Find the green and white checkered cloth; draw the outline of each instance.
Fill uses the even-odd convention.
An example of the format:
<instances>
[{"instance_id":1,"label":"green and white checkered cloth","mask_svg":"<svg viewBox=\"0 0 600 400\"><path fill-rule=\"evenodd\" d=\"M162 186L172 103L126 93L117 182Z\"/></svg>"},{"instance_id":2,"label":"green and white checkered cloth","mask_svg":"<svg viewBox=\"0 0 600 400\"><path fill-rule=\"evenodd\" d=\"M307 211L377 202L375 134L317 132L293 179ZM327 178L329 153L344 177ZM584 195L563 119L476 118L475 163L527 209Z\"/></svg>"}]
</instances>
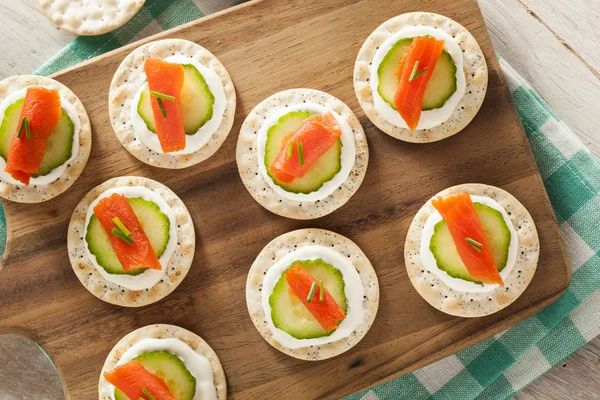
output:
<instances>
[{"instance_id":1,"label":"green and white checkered cloth","mask_svg":"<svg viewBox=\"0 0 600 400\"><path fill-rule=\"evenodd\" d=\"M507 63L501 60L502 66L565 240L573 265L573 278L570 287L559 300L535 316L508 330L447 358L370 390L349 397L354 400L403 399L504 399L512 396L600 333L600 209L600 164L543 101ZM47 75L139 39L196 19L241 2L237 0L148 0L143 8L129 23L113 32L94 37L78 37L63 50L35 73ZM5 230L5 221L2 214L0 221L0 239Z\"/></svg>"}]
</instances>

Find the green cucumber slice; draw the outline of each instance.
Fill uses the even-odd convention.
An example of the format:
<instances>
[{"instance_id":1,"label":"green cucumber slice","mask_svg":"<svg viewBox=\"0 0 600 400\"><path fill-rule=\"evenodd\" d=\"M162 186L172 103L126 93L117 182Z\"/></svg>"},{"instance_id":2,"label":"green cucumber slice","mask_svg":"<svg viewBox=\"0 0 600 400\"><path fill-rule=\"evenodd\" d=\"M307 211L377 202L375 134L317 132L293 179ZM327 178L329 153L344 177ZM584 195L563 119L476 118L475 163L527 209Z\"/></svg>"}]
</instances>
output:
<instances>
[{"instance_id":1,"label":"green cucumber slice","mask_svg":"<svg viewBox=\"0 0 600 400\"><path fill-rule=\"evenodd\" d=\"M71 158L74 135L74 124L64 108L62 114L54 130L50 135L47 141L45 151L40 166L40 170L38 174L32 174L33 178L48 175L51 171L67 162ZM0 155L6 162L11 141L20 126L20 116L24 99L20 99L8 106L5 112L4 117L0 126Z\"/></svg>"},{"instance_id":2,"label":"green cucumber slice","mask_svg":"<svg viewBox=\"0 0 600 400\"><path fill-rule=\"evenodd\" d=\"M443 106L456 90L456 66L449 53L444 50L441 55L435 67L424 94L422 110L429 110L439 108ZM403 38L396 42L384 57L381 62L378 68L378 79L379 77L378 91L380 95L392 108L396 109L394 103L394 99L398 84L398 78L396 74L403 56L410 46L412 42L413 38Z\"/></svg>"},{"instance_id":3,"label":"green cucumber slice","mask_svg":"<svg viewBox=\"0 0 600 400\"><path fill-rule=\"evenodd\" d=\"M163 379L172 395L178 400L193 400L196 390L196 379L190 372L182 361L176 356L166 351L152 351L145 352L133 358L133 360L139 361L147 371ZM132 400L121 391L115 387L115 400Z\"/></svg>"},{"instance_id":4,"label":"green cucumber slice","mask_svg":"<svg viewBox=\"0 0 600 400\"><path fill-rule=\"evenodd\" d=\"M482 224L483 230L499 272L503 270L507 264L511 234L501 212L493 208L474 201L474 206ZM438 268L446 272L452 277L479 284L482 282L475 281L468 272L458 253L449 230L445 221L443 220L435 225L429 248L432 252L436 261Z\"/></svg>"},{"instance_id":5,"label":"green cucumber slice","mask_svg":"<svg viewBox=\"0 0 600 400\"><path fill-rule=\"evenodd\" d=\"M303 177L295 180L289 184L285 184L278 181L269 171L269 167L277 157L280 151L286 136L296 131L311 114L311 113L299 111L292 111L279 118L278 122L269 128L267 132L267 136L264 161L267 172L276 184L286 191L294 193L302 193L307 194L319 190L324 184L332 179L341 169L341 159L342 143L340 139L318 160L314 163Z\"/></svg>"},{"instance_id":6,"label":"green cucumber slice","mask_svg":"<svg viewBox=\"0 0 600 400\"><path fill-rule=\"evenodd\" d=\"M158 258L160 258L164 252L169 241L170 221L167 215L164 214L156 203L140 198L127 198L153 248ZM99 222L96 216L92 214L87 228L85 239L89 250L96 258L98 264L109 274L126 275L138 275L147 269L139 269L131 271L124 271L118 259L107 234Z\"/></svg>"},{"instance_id":7,"label":"green cucumber slice","mask_svg":"<svg viewBox=\"0 0 600 400\"><path fill-rule=\"evenodd\" d=\"M213 113L214 97L201 73L191 64L183 64L184 72L184 82L180 98L182 109L182 115L184 122L185 131L187 135L193 135L208 121L212 118ZM145 88L141 93L137 108L138 113L142 118L150 131L156 133L155 123L151 103L151 98L147 84Z\"/></svg>"},{"instance_id":8,"label":"green cucumber slice","mask_svg":"<svg viewBox=\"0 0 600 400\"><path fill-rule=\"evenodd\" d=\"M269 298L269 303L271 307L271 315L274 325L297 339L306 339L328 336L336 330L325 332L316 319L296 296L292 294L284 274L282 274ZM347 313L347 300L345 294L345 286L342 274L338 269L322 260L300 260L293 263L303 268L314 278L323 282L323 286L332 296L338 305Z\"/></svg>"}]
</instances>

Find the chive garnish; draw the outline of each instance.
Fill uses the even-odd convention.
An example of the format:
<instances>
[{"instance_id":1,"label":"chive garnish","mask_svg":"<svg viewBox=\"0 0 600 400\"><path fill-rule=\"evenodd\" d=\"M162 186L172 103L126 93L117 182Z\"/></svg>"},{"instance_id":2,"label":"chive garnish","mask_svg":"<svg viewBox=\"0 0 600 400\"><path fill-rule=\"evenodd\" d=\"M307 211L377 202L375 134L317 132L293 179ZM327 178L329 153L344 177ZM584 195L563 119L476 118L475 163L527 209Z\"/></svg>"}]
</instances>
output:
<instances>
[{"instance_id":1,"label":"chive garnish","mask_svg":"<svg viewBox=\"0 0 600 400\"><path fill-rule=\"evenodd\" d=\"M26 137L27 139L31 139L31 135L30 124L29 120L26 116L24 119L26 130Z\"/></svg>"},{"instance_id":2,"label":"chive garnish","mask_svg":"<svg viewBox=\"0 0 600 400\"><path fill-rule=\"evenodd\" d=\"M322 280L319 280L319 301L322 302L324 301L323 285Z\"/></svg>"},{"instance_id":3,"label":"chive garnish","mask_svg":"<svg viewBox=\"0 0 600 400\"><path fill-rule=\"evenodd\" d=\"M134 242L133 238L130 237L125 235L122 231L115 227L115 228L112 229L111 233L115 236L127 243L127 244L132 245Z\"/></svg>"},{"instance_id":4,"label":"chive garnish","mask_svg":"<svg viewBox=\"0 0 600 400\"><path fill-rule=\"evenodd\" d=\"M298 153L299 165L302 166L304 165L304 159L303 146L301 141L297 142Z\"/></svg>"},{"instance_id":5,"label":"chive garnish","mask_svg":"<svg viewBox=\"0 0 600 400\"><path fill-rule=\"evenodd\" d=\"M112 220L113 222L117 227L125 236L130 237L131 237L131 233L125 226L118 217L114 217Z\"/></svg>"},{"instance_id":6,"label":"chive garnish","mask_svg":"<svg viewBox=\"0 0 600 400\"><path fill-rule=\"evenodd\" d=\"M150 94L155 97L158 98L170 101L175 101L175 97L170 95L168 95L158 92L154 91L150 91Z\"/></svg>"},{"instance_id":7,"label":"chive garnish","mask_svg":"<svg viewBox=\"0 0 600 400\"><path fill-rule=\"evenodd\" d=\"M293 142L289 142L288 145L287 152L286 156L288 160L289 159L292 157L293 151Z\"/></svg>"},{"instance_id":8,"label":"chive garnish","mask_svg":"<svg viewBox=\"0 0 600 400\"><path fill-rule=\"evenodd\" d=\"M155 400L155 398L150 394L146 388L143 388L141 389L144 394L148 399L149 400Z\"/></svg>"},{"instance_id":9,"label":"chive garnish","mask_svg":"<svg viewBox=\"0 0 600 400\"><path fill-rule=\"evenodd\" d=\"M468 243L474 250L480 254L482 253L481 249L478 247L470 243Z\"/></svg>"},{"instance_id":10,"label":"chive garnish","mask_svg":"<svg viewBox=\"0 0 600 400\"><path fill-rule=\"evenodd\" d=\"M315 293L317 286L317 282L313 282L310 289L308 296L306 300L309 303L311 303Z\"/></svg>"},{"instance_id":11,"label":"chive garnish","mask_svg":"<svg viewBox=\"0 0 600 400\"><path fill-rule=\"evenodd\" d=\"M417 72L419 61L416 61L408 81L411 82L415 79L422 74L427 71L427 68L423 68L421 71Z\"/></svg>"},{"instance_id":12,"label":"chive garnish","mask_svg":"<svg viewBox=\"0 0 600 400\"><path fill-rule=\"evenodd\" d=\"M161 113L163 117L163 118L167 118L166 110L165 109L161 98L157 98L157 102L159 106Z\"/></svg>"},{"instance_id":13,"label":"chive garnish","mask_svg":"<svg viewBox=\"0 0 600 400\"><path fill-rule=\"evenodd\" d=\"M26 133L26 137L27 139L31 139L31 135L29 119L28 117L24 117L19 128L17 136L20 139L24 130Z\"/></svg>"},{"instance_id":14,"label":"chive garnish","mask_svg":"<svg viewBox=\"0 0 600 400\"><path fill-rule=\"evenodd\" d=\"M480 243L469 237L466 237L465 240L471 245L478 246L476 247L481 247L484 245Z\"/></svg>"},{"instance_id":15,"label":"chive garnish","mask_svg":"<svg viewBox=\"0 0 600 400\"><path fill-rule=\"evenodd\" d=\"M430 38L432 36L428 34L427 34L422 37L426 38Z\"/></svg>"}]
</instances>

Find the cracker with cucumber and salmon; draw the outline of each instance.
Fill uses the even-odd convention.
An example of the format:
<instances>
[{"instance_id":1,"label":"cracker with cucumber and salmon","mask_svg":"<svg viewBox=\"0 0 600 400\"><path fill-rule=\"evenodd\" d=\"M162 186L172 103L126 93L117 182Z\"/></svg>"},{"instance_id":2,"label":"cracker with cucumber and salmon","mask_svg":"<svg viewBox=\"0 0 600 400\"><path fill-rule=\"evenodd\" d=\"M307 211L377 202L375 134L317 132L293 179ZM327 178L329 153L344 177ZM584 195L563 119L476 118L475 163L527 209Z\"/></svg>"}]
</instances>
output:
<instances>
[{"instance_id":1,"label":"cracker with cucumber and salmon","mask_svg":"<svg viewBox=\"0 0 600 400\"><path fill-rule=\"evenodd\" d=\"M183 39L165 39L144 44L127 56L120 65L113 78L109 93L109 113L114 132L124 147L139 160L153 166L172 169L185 168L205 160L214 154L224 142L232 127L236 105L236 93L231 79L225 68L213 54L198 44Z\"/></svg>"},{"instance_id":2,"label":"cracker with cucumber and salmon","mask_svg":"<svg viewBox=\"0 0 600 400\"><path fill-rule=\"evenodd\" d=\"M373 324L379 306L379 286L377 276L369 260L357 245L347 238L334 232L320 229L301 229L281 235L270 242L260 253L250 268L246 285L246 298L249 314L258 331L269 344L284 353L296 358L314 361L330 358L349 350L363 338Z\"/></svg>"},{"instance_id":3,"label":"cracker with cucumber and salmon","mask_svg":"<svg viewBox=\"0 0 600 400\"><path fill-rule=\"evenodd\" d=\"M68 231L68 251L73 270L85 288L98 298L112 304L129 307L138 307L156 302L171 293L184 279L192 263L195 246L195 232L191 216L181 199L167 187L155 181L141 177L128 176L111 179L93 189L79 202L72 215Z\"/></svg>"},{"instance_id":4,"label":"cracker with cucumber and salmon","mask_svg":"<svg viewBox=\"0 0 600 400\"><path fill-rule=\"evenodd\" d=\"M227 395L226 378L217 354L202 338L187 330L174 325L156 324L140 328L123 337L110 352L101 371L98 388L99 400L137 400L141 399L170 400L225 400Z\"/></svg>"},{"instance_id":5,"label":"cracker with cucumber and salmon","mask_svg":"<svg viewBox=\"0 0 600 400\"><path fill-rule=\"evenodd\" d=\"M534 221L525 207L513 196L500 188L481 184L462 184L444 190L433 197L419 210L410 226L405 243L404 255L406 268L410 279L417 292L432 306L445 313L463 317L479 317L494 313L510 305L525 291L535 273L540 250L540 244Z\"/></svg>"},{"instance_id":6,"label":"cracker with cucumber and salmon","mask_svg":"<svg viewBox=\"0 0 600 400\"><path fill-rule=\"evenodd\" d=\"M358 189L364 179L368 162L368 146L362 126L350 108L337 98L321 91L310 89L291 89L274 94L256 106L250 113L242 125L237 143L236 156L239 173L246 188L257 202L273 213L293 219L313 219L329 214L346 203Z\"/></svg>"},{"instance_id":7,"label":"cracker with cucumber and salmon","mask_svg":"<svg viewBox=\"0 0 600 400\"><path fill-rule=\"evenodd\" d=\"M22 203L34 203L46 201L64 192L75 182L82 172L88 160L91 149L91 128L89 118L83 105L74 93L65 86L50 78L38 76L21 75L7 78L0 82L0 196L9 200Z\"/></svg>"},{"instance_id":8,"label":"cracker with cucumber and salmon","mask_svg":"<svg viewBox=\"0 0 600 400\"><path fill-rule=\"evenodd\" d=\"M442 15L424 12L414 12L397 16L383 23L368 37L360 50L356 60L354 72L354 88L360 104L368 118L380 129L388 135L408 142L425 143L437 141L453 135L465 128L479 111L486 93L488 81L488 71L484 56L475 38L462 25Z\"/></svg>"}]
</instances>

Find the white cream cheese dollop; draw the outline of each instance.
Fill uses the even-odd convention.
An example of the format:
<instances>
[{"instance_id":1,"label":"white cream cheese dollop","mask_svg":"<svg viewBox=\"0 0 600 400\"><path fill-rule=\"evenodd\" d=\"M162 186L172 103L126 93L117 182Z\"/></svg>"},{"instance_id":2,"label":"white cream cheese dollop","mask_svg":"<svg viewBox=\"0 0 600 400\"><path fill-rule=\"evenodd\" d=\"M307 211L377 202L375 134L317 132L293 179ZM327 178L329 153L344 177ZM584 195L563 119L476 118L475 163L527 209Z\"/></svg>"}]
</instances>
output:
<instances>
[{"instance_id":1,"label":"white cream cheese dollop","mask_svg":"<svg viewBox=\"0 0 600 400\"><path fill-rule=\"evenodd\" d=\"M219 75L209 68L194 59L183 56L177 55L163 59L167 62L182 64L190 64L194 66L203 77L214 97L213 112L212 116L194 135L186 135L186 144L185 149L168 154L178 155L191 154L199 150L209 142L213 134L219 127L223 119L223 115L227 104L223 85ZM148 129L147 125L137 111L139 100L142 92L147 87L147 83L143 83L137 91L131 104L131 121L135 134L140 140L145 145L153 151L163 154L157 135Z\"/></svg>"},{"instance_id":2,"label":"white cream cheese dollop","mask_svg":"<svg viewBox=\"0 0 600 400\"><path fill-rule=\"evenodd\" d=\"M59 179L66 170L69 164L77 157L79 150L79 135L81 127L81 123L79 115L73 106L61 96L61 106L67 114L73 123L74 133L72 145L71 157L60 166L51 171L50 173L44 176L35 177L31 177L29 185L46 185ZM24 98L26 94L27 88L20 90L12 93L4 99L0 105L0 122L4 117L7 108L19 100ZM13 185L24 187L25 184L12 178L10 174L5 171L6 165L6 161L0 156L0 178L5 181Z\"/></svg>"},{"instance_id":3,"label":"white cream cheese dollop","mask_svg":"<svg viewBox=\"0 0 600 400\"><path fill-rule=\"evenodd\" d=\"M352 129L346 120L334 111L326 107L313 103L308 102L283 108L270 117L261 127L257 134L257 152L260 174L270 187L280 196L287 199L297 201L308 201L313 202L325 199L329 196L346 181L354 165L356 156L356 147L354 135ZM302 111L314 114L323 114L331 111L337 121L342 133L340 139L342 143L341 162L341 169L332 179L324 183L322 187L318 190L307 194L289 192L278 186L268 174L264 160L266 148L267 134L270 127L276 124L281 117L293 111Z\"/></svg>"},{"instance_id":4,"label":"white cream cheese dollop","mask_svg":"<svg viewBox=\"0 0 600 400\"><path fill-rule=\"evenodd\" d=\"M139 186L123 186L106 190L91 203L86 214L85 227L84 233L86 232L92 215L94 214L94 208L99 201L114 194L121 194L128 198L140 198L154 202L169 219L170 223L169 238L166 248L159 260L162 267L161 270L148 269L138 275L110 274L99 265L95 257L89 250L87 242L85 247L87 255L96 269L106 280L124 287L130 290L142 290L151 288L163 278L167 268L170 259L177 247L177 240L176 221L174 212L164 199L158 194L147 188Z\"/></svg>"},{"instance_id":5,"label":"white cream cheese dollop","mask_svg":"<svg viewBox=\"0 0 600 400\"><path fill-rule=\"evenodd\" d=\"M421 238L420 253L421 260L426 269L437 276L442 282L452 289L461 292L487 292L495 290L499 286L496 284L486 284L480 285L460 279L451 277L448 273L438 268L435 258L429 247L434 232L434 228L437 223L443 220L441 215L436 209L429 217L424 226ZM472 195L471 198L474 203L480 203L490 207L500 212L511 234L508 257L506 265L500 274L503 280L505 281L516 264L518 248L518 236L513 224L505 209L497 202L489 197Z\"/></svg>"},{"instance_id":6,"label":"white cream cheese dollop","mask_svg":"<svg viewBox=\"0 0 600 400\"><path fill-rule=\"evenodd\" d=\"M262 303L267 323L273 334L273 338L283 346L292 349L296 349L311 346L319 346L346 338L364 321L363 297L364 293L361 279L355 268L349 260L338 252L328 247L317 245L313 245L300 248L286 255L268 269L263 281L262 294ZM346 297L348 306L346 318L340 324L338 328L329 336L310 339L297 339L282 330L275 327L271 316L271 310L269 299L277 282L289 266L296 260L314 260L319 258L332 265L341 272L345 286L344 292Z\"/></svg>"},{"instance_id":7,"label":"white cream cheese dollop","mask_svg":"<svg viewBox=\"0 0 600 400\"><path fill-rule=\"evenodd\" d=\"M154 351L166 351L178 357L185 365L188 370L196 379L196 390L193 400L216 400L217 396L216 389L214 385L213 370L210 361L205 357L197 353L189 346L181 340L175 338L155 339L153 338L140 340L127 350L119 360L116 366L123 365L142 353ZM105 384L110 386L111 399L114 400L114 386L104 380Z\"/></svg>"},{"instance_id":8,"label":"white cream cheese dollop","mask_svg":"<svg viewBox=\"0 0 600 400\"><path fill-rule=\"evenodd\" d=\"M370 84L373 95L374 107L377 111L385 120L394 125L403 128L408 128L408 126L400 114L382 98L378 91L379 80L378 73L378 69L384 57L397 41L404 38L429 35L438 39L445 41L444 49L450 54L456 66L456 81L457 87L455 92L445 103L441 108L423 111L416 129L430 129L440 125L450 118L454 110L464 95L466 87L466 81L463 68L463 54L461 49L456 41L453 37L442 31L429 26L415 26L402 29L387 39L379 48L374 55L370 72Z\"/></svg>"}]
</instances>

